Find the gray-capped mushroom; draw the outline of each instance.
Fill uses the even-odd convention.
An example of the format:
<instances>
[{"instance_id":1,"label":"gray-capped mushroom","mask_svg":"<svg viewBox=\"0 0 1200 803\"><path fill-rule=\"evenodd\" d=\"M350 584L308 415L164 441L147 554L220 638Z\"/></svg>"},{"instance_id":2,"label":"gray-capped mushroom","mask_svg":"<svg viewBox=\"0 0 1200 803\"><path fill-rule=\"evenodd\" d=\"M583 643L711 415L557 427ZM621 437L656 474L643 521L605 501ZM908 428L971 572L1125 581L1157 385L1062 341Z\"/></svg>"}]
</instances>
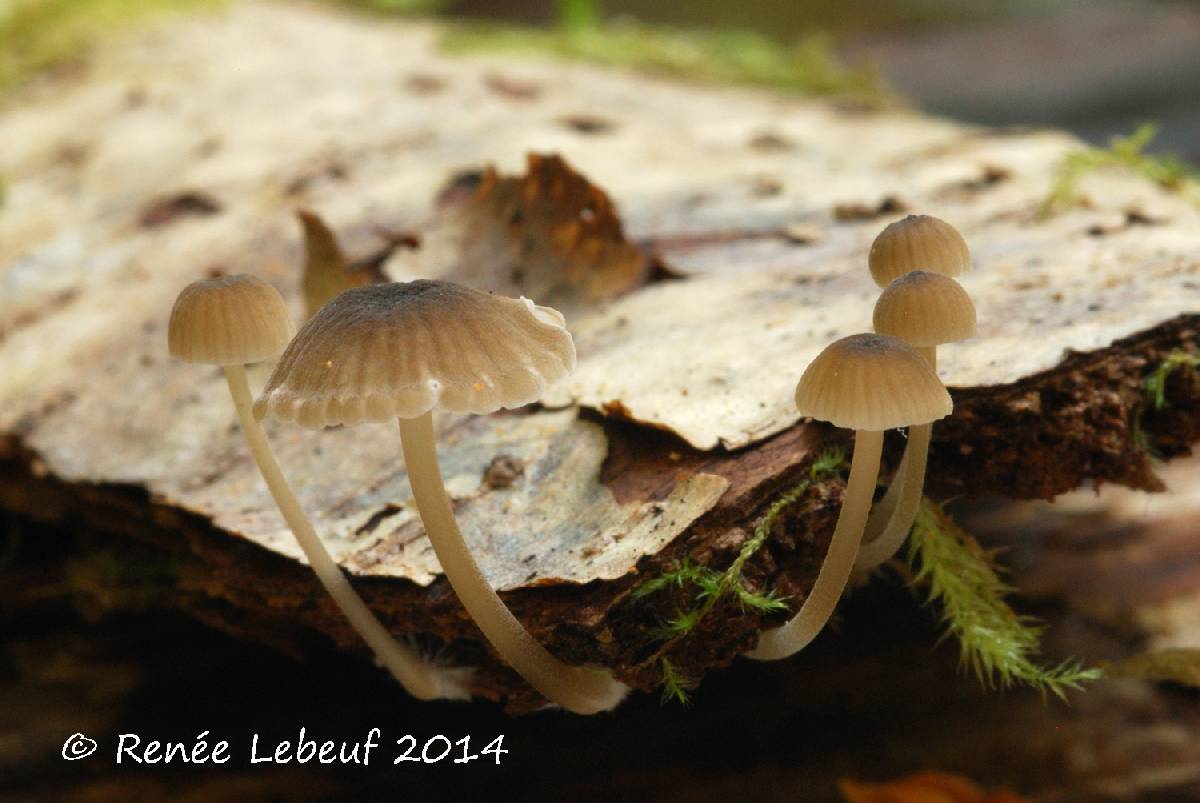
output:
<instances>
[{"instance_id":1,"label":"gray-capped mushroom","mask_svg":"<svg viewBox=\"0 0 1200 803\"><path fill-rule=\"evenodd\" d=\"M458 527L439 471L431 415L435 406L454 412L482 414L535 402L547 384L574 369L575 347L561 315L553 309L440 281L420 280L369 286L346 291L324 306L293 338L255 406L255 413L310 427L398 419L410 483L426 531L447 578L467 610L498 653L547 699L573 712L589 714L613 708L629 691L606 670L568 665L553 656L532 637L493 590L469 550Z\"/></svg>"},{"instance_id":2,"label":"gray-capped mushroom","mask_svg":"<svg viewBox=\"0 0 1200 803\"><path fill-rule=\"evenodd\" d=\"M173 305L168 328L169 354L187 362L222 365L244 436L267 487L320 582L352 625L379 659L410 694L420 699L467 698L460 671L438 667L424 660L416 651L397 642L362 601L323 545L283 475L263 431L251 410L251 396L244 365L275 357L284 350L295 328L283 299L271 285L252 275L234 275L195 282L182 290Z\"/></svg>"},{"instance_id":3,"label":"gray-capped mushroom","mask_svg":"<svg viewBox=\"0 0 1200 803\"><path fill-rule=\"evenodd\" d=\"M795 398L797 409L806 416L855 430L855 446L842 506L828 550L815 583L798 612L781 627L763 632L755 649L746 654L761 661L782 659L805 647L823 629L840 598L851 573L874 494L886 429L928 423L952 412L951 398L925 359L904 341L887 335L861 334L839 339L826 348L808 365L797 386Z\"/></svg>"}]
</instances>

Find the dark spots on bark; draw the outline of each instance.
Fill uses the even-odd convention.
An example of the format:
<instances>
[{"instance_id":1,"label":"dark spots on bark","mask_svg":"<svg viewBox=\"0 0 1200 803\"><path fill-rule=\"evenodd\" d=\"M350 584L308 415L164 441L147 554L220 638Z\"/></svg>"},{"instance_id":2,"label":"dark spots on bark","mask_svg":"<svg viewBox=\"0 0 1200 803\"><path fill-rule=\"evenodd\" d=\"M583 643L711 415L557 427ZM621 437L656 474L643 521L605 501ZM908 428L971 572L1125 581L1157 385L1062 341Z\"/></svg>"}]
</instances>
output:
<instances>
[{"instance_id":1,"label":"dark spots on bark","mask_svg":"<svg viewBox=\"0 0 1200 803\"><path fill-rule=\"evenodd\" d=\"M197 191L184 191L155 200L145 207L139 221L143 228L158 228L185 218L194 217L206 217L220 213L222 208L219 202L205 193Z\"/></svg>"}]
</instances>

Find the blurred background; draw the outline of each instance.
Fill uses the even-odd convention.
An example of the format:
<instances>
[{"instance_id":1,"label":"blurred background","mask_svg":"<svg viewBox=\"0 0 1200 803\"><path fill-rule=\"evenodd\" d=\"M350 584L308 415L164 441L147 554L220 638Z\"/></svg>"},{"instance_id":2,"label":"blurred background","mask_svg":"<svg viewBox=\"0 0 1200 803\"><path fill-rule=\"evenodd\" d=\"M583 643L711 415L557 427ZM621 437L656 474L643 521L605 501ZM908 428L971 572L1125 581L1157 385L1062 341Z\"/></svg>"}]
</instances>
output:
<instances>
[{"instance_id":1,"label":"blurred background","mask_svg":"<svg viewBox=\"0 0 1200 803\"><path fill-rule=\"evenodd\" d=\"M333 4L380 16L435 16L452 24L446 47L542 51L613 63L636 64L686 76L766 85L810 93L883 97L907 103L927 112L994 126L1057 126L1100 146L1148 121L1158 126L1148 152L1172 153L1194 162L1200 158L1200 3L1190 0L902 0L891 2L824 0L537 0L325 0ZM111 28L149 13L227 4L238 0L0 0L0 88L21 83L39 70L68 66L91 42Z\"/></svg>"},{"instance_id":2,"label":"blurred background","mask_svg":"<svg viewBox=\"0 0 1200 803\"><path fill-rule=\"evenodd\" d=\"M606 0L599 2L528 0L449 0L428 6L449 17L500 20L535 25L552 25L577 16L617 25L638 22L675 29L754 31L783 48L828 41L836 59L875 74L881 82L924 111L993 126L1052 126L1064 128L1097 145L1149 121L1157 122L1159 131L1148 151L1171 152L1193 161L1200 157L1200 5L1192 0L901 0L894 2L819 0L701 0ZM378 9L405 5L403 0L360 0Z\"/></svg>"},{"instance_id":3,"label":"blurred background","mask_svg":"<svg viewBox=\"0 0 1200 803\"><path fill-rule=\"evenodd\" d=\"M1140 122L1155 121L1161 127L1150 150L1169 151L1194 161L1200 154L1200 5L1192 0L899 0L890 3L861 0L748 0L732 3L715 0L606 0L597 3L549 2L542 0L449 0L433 5L446 16L550 25L580 8L611 24L634 20L672 28L753 31L784 47L822 36L846 64L873 70L884 83L921 110L962 120L1000 126L1054 126L1068 129L1097 145L1133 130ZM401 6L404 0L362 0L365 5L381 8Z\"/></svg>"}]
</instances>

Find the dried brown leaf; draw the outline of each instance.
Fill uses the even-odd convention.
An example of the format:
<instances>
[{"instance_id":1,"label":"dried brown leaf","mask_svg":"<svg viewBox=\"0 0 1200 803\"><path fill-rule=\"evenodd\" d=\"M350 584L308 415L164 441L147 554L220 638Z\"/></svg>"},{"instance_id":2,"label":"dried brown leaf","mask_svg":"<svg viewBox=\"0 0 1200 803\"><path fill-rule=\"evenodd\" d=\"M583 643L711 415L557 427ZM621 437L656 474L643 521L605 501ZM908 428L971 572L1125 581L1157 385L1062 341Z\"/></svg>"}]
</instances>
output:
<instances>
[{"instance_id":1,"label":"dried brown leaf","mask_svg":"<svg viewBox=\"0 0 1200 803\"><path fill-rule=\"evenodd\" d=\"M332 231L316 213L301 209L296 214L303 228L305 255L302 283L307 318L343 291L370 283L370 275L364 272L350 272L349 263Z\"/></svg>"},{"instance_id":2,"label":"dried brown leaf","mask_svg":"<svg viewBox=\"0 0 1200 803\"><path fill-rule=\"evenodd\" d=\"M173 222L179 218L193 216L205 217L216 214L221 211L221 204L208 195L197 191L185 191L155 200L144 209L140 218L140 225L146 228L157 228Z\"/></svg>"},{"instance_id":3,"label":"dried brown leaf","mask_svg":"<svg viewBox=\"0 0 1200 803\"><path fill-rule=\"evenodd\" d=\"M606 193L568 165L560 156L530 154L525 176L502 176L493 168L486 169L474 191L459 204L449 208L422 238L423 248L401 264L405 272L423 276L438 276L483 289L512 296L523 295L553 306L568 308L617 296L640 286L649 271L647 257L626 238L616 208Z\"/></svg>"}]
</instances>

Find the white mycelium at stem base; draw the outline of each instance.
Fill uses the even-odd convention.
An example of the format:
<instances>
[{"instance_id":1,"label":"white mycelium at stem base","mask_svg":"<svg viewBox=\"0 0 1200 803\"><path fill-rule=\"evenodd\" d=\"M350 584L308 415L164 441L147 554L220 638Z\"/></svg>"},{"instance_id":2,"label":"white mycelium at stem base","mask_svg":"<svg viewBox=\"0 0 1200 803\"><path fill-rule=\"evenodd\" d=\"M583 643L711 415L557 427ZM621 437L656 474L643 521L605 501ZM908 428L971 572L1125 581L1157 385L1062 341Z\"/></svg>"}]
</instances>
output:
<instances>
[{"instance_id":1,"label":"white mycelium at stem base","mask_svg":"<svg viewBox=\"0 0 1200 803\"><path fill-rule=\"evenodd\" d=\"M460 683L460 671L441 669L423 660L417 652L397 642L359 597L322 544L282 474L263 431L251 412L251 398L244 365L279 355L294 329L283 298L268 284L253 276L239 275L195 282L183 290L174 305L168 331L170 354L186 361L222 365L241 427L252 454L272 496L319 580L354 628L403 687L418 699L464 698L468 695Z\"/></svg>"},{"instance_id":2,"label":"white mycelium at stem base","mask_svg":"<svg viewBox=\"0 0 1200 803\"><path fill-rule=\"evenodd\" d=\"M896 336L913 345L936 371L938 345L962 341L974 335L976 326L976 308L965 290L953 279L937 273L919 270L910 272L895 280L884 290L876 304L873 315L875 332ZM888 560L899 550L911 529L922 497L932 424L909 427L909 438L897 475L888 491L868 520L864 541L855 565L857 571L868 570Z\"/></svg>"},{"instance_id":3,"label":"white mycelium at stem base","mask_svg":"<svg viewBox=\"0 0 1200 803\"><path fill-rule=\"evenodd\" d=\"M409 478L426 531L449 581L467 610L498 653L550 701L576 713L591 714L615 707L630 689L606 671L568 665L549 654L514 617L484 577L460 534L438 469L430 412L436 405L453 412L481 414L528 404L540 398L546 383L565 375L575 366L575 349L561 315L552 309L440 281L420 281L375 285L346 291L322 308L290 342L254 411L311 427L399 419Z\"/></svg>"},{"instance_id":4,"label":"white mycelium at stem base","mask_svg":"<svg viewBox=\"0 0 1200 803\"><path fill-rule=\"evenodd\" d=\"M807 416L855 430L855 447L843 503L829 548L815 584L799 610L783 627L762 632L757 647L746 655L759 661L785 658L805 647L821 632L835 608L852 571L874 493L885 431L892 428L928 423L951 412L950 397L924 358L902 340L884 335L861 334L844 338L828 346L806 369L796 389L797 408Z\"/></svg>"}]
</instances>

